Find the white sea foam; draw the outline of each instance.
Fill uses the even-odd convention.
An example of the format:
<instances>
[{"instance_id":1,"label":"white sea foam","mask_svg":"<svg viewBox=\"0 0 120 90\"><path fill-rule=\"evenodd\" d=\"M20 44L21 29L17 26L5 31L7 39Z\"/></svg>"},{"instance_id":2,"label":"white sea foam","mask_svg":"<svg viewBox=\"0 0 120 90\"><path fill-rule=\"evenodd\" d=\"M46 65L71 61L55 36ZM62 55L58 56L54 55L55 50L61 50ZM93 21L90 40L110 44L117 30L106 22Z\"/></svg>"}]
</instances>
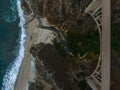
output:
<instances>
[{"instance_id":1,"label":"white sea foam","mask_svg":"<svg viewBox=\"0 0 120 90\"><path fill-rule=\"evenodd\" d=\"M23 10L21 8L21 1L19 0L17 0L17 4L18 14L20 18L19 28L20 27L21 27L21 31L20 44L19 42L20 47L19 50L18 55L15 59L13 63L11 63L11 64L7 70L7 71L3 79L2 88L2 90L14 90L15 81L16 81L19 71L22 61L22 60L24 57L24 53L25 49L24 46L26 38L26 32L24 26L25 22Z\"/></svg>"}]
</instances>

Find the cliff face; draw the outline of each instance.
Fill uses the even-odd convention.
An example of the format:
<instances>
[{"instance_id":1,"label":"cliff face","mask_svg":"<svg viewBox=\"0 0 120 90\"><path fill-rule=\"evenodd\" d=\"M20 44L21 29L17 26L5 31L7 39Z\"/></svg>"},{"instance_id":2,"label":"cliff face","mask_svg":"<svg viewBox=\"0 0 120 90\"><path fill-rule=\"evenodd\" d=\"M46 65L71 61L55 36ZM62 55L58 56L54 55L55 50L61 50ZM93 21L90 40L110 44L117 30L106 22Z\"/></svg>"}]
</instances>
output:
<instances>
[{"instance_id":1,"label":"cliff face","mask_svg":"<svg viewBox=\"0 0 120 90\"><path fill-rule=\"evenodd\" d=\"M79 88L78 82L73 80L74 79L75 79L72 74L73 73L70 69L74 69L79 66L74 63L72 58L64 57L63 58L53 45L49 44L45 44L42 43L35 45L30 49L32 50L30 50L33 55L33 56L37 58L36 60L36 64L37 74L36 82L30 86L29 90L39 90L41 86L42 89L40 90L46 89L46 87L41 81L41 77L48 83L51 85L51 89L50 88L46 90L57 90L60 88L64 90L68 90L72 89L74 90L78 90ZM71 67L68 66L71 64L71 66L75 66L70 68ZM55 80L56 85L53 83ZM41 61L43 64L45 65L41 65ZM54 80L54 81L52 80L53 78ZM69 74L70 72L71 74Z\"/></svg>"},{"instance_id":2,"label":"cliff face","mask_svg":"<svg viewBox=\"0 0 120 90\"><path fill-rule=\"evenodd\" d=\"M82 19L83 16L84 18L84 11L87 6L88 6L91 1L92 0L22 0L23 6L23 8L27 13L31 13L38 18L42 17L46 17L49 23L54 25L59 26L63 29L66 30L71 29L71 30L73 29L77 31L79 28L80 23L82 23L80 19ZM71 28L69 27L71 26L74 28Z\"/></svg>"},{"instance_id":3,"label":"cliff face","mask_svg":"<svg viewBox=\"0 0 120 90\"><path fill-rule=\"evenodd\" d=\"M76 36L75 39L76 37L75 43L77 44L72 44L74 45L69 47L69 48L73 50L70 50L75 53L81 50L82 51L85 53L89 49L96 47L99 49L99 33L97 29L97 26L93 18L89 15L85 13L84 12L84 11L89 4L90 4L91 0L22 0L22 6L26 13L34 16L35 17L41 22L40 19L41 18L45 17L50 25L59 28L60 31L66 39L72 39L71 35L72 36ZM73 43L69 40L67 44L71 43ZM75 47L82 47L80 48L75 48L74 50L73 46ZM89 40L85 40L87 39L88 36L89 38ZM89 48L84 50L83 48ZM81 39L81 40L79 39L80 37ZM87 43L88 45L85 44ZM80 50L75 50L78 49Z\"/></svg>"}]
</instances>

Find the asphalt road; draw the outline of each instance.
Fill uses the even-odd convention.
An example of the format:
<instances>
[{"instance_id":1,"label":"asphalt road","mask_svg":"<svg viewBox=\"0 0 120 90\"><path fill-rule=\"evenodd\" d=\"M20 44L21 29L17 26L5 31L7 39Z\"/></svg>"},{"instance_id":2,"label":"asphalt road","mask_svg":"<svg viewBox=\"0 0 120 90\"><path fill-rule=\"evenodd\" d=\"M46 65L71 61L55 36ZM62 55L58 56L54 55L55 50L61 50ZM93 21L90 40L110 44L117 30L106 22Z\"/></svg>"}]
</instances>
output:
<instances>
[{"instance_id":1,"label":"asphalt road","mask_svg":"<svg viewBox=\"0 0 120 90\"><path fill-rule=\"evenodd\" d=\"M102 16L103 14L102 23L102 86L101 90L110 90L110 0L102 0Z\"/></svg>"}]
</instances>

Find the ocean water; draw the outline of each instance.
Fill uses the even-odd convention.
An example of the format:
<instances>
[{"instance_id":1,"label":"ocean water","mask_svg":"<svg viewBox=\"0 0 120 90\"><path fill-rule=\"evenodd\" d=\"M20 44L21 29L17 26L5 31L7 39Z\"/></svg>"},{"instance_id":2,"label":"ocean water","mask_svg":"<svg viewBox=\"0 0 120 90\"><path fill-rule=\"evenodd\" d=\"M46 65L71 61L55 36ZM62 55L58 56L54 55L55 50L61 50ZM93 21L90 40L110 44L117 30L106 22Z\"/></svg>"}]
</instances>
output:
<instances>
[{"instance_id":1,"label":"ocean water","mask_svg":"<svg viewBox=\"0 0 120 90\"><path fill-rule=\"evenodd\" d=\"M24 56L24 46L26 37L26 33L24 27L25 20L23 16L23 12L21 8L21 5L20 0L1 0L0 3L0 90L13 90L14 88L15 81L16 81L19 70L22 60Z\"/></svg>"}]
</instances>

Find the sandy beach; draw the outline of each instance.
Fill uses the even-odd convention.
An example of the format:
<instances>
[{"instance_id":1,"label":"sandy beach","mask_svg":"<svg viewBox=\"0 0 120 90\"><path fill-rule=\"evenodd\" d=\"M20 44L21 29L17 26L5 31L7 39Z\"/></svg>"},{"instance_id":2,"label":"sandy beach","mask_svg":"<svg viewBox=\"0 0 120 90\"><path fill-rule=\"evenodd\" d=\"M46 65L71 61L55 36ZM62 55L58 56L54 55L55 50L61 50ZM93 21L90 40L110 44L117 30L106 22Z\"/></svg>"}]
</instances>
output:
<instances>
[{"instance_id":1,"label":"sandy beach","mask_svg":"<svg viewBox=\"0 0 120 90\"><path fill-rule=\"evenodd\" d=\"M53 33L54 32L46 29L43 29L39 27L38 28L39 24L38 20L28 15L26 17L25 15L26 22L25 27L27 32L27 36L25 46L25 52L24 59L23 59L21 67L19 73L18 77L16 81L14 90L27 90L27 88L29 84L28 82L32 82L34 77L36 76L32 76L36 73L32 71L33 67L31 67L31 62L33 58L32 56L31 58L30 50L31 46L35 44L37 44L41 42L42 43L48 43L52 44L52 42L51 42L55 36ZM48 26L48 24L46 20L46 19L43 18L41 21L41 25L44 26ZM50 86L48 85L46 84L46 86Z\"/></svg>"},{"instance_id":2,"label":"sandy beach","mask_svg":"<svg viewBox=\"0 0 120 90\"><path fill-rule=\"evenodd\" d=\"M31 32L34 27L35 23L35 22L30 23L32 22L30 22L26 24L25 27L27 32L27 36L25 46L25 52L24 59L23 59L21 67L19 73L18 78L17 78L14 90L25 90L25 88L27 84L27 82L31 75L30 76L31 72L30 63L30 59L31 59L29 51L32 44L31 37L32 32L31 34ZM31 17L29 17L25 16L26 20L26 22L27 22L33 18Z\"/></svg>"}]
</instances>

